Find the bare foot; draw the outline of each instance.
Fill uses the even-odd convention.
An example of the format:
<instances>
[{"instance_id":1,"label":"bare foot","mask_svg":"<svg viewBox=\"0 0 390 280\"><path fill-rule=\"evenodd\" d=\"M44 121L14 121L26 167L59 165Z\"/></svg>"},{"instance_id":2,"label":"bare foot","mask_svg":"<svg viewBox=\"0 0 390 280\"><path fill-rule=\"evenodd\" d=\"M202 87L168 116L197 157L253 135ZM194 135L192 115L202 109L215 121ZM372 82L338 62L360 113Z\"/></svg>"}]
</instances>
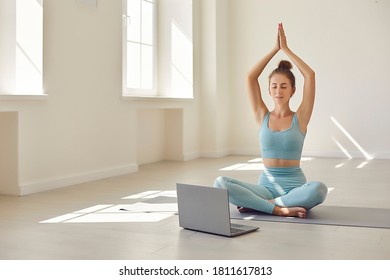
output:
<instances>
[{"instance_id":1,"label":"bare foot","mask_svg":"<svg viewBox=\"0 0 390 280\"><path fill-rule=\"evenodd\" d=\"M237 207L237 208L240 213L251 212L255 211L257 210L252 210L254 209L238 206Z\"/></svg>"},{"instance_id":2,"label":"bare foot","mask_svg":"<svg viewBox=\"0 0 390 280\"><path fill-rule=\"evenodd\" d=\"M306 218L306 209L301 207L289 207L291 208L275 206L274 210L272 214L275 215L289 217L293 217Z\"/></svg>"}]
</instances>

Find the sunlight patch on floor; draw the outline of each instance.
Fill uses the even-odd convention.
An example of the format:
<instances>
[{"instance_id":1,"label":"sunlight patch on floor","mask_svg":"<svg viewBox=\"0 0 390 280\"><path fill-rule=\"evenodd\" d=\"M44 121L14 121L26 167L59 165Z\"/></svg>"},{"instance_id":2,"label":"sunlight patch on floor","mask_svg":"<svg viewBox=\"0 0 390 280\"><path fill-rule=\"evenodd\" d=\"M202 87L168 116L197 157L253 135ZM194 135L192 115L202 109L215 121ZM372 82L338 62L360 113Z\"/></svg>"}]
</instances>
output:
<instances>
[{"instance_id":1,"label":"sunlight patch on floor","mask_svg":"<svg viewBox=\"0 0 390 280\"><path fill-rule=\"evenodd\" d=\"M157 222L168 218L176 214L178 210L176 202L169 202L165 203L163 199L176 197L176 191L172 190L166 191L157 191L149 191L125 197L122 199L142 199L142 202L137 201L131 204L107 204L97 205L76 211L63 215L42 221L39 223L107 223L142 222ZM163 203L157 203L160 198Z\"/></svg>"},{"instance_id":2,"label":"sunlight patch on floor","mask_svg":"<svg viewBox=\"0 0 390 280\"><path fill-rule=\"evenodd\" d=\"M116 223L143 222L141 223L150 222L158 222L174 215L171 213L117 213L93 213L88 215L84 215L70 220L64 221L64 223Z\"/></svg>"}]
</instances>

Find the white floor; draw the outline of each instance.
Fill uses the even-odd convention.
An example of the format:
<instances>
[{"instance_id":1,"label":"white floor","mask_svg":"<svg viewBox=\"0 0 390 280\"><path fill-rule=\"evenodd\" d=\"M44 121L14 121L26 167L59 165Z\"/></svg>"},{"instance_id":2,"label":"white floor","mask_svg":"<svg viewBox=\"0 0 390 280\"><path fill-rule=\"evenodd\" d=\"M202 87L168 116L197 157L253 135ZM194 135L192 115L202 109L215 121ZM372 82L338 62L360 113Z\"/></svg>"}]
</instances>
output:
<instances>
[{"instance_id":1,"label":"white floor","mask_svg":"<svg viewBox=\"0 0 390 280\"><path fill-rule=\"evenodd\" d=\"M174 205L170 205L167 209L146 209L140 202L154 191L154 195L174 196L175 182L181 182L211 186L215 178L220 175L225 175L256 183L262 166L258 159L240 156L233 156L217 159L200 159L188 162L164 162L140 166L140 172L23 197L0 196L0 259L5 260L34 259L75 260L86 259L148 259L185 259L267 259L271 260L288 259L375 259L390 260L390 229L385 229L246 221L242 222L261 227L257 232L234 238L229 238L181 229L178 224L178 216L174 214ZM324 204L329 205L386 208L390 208L390 160L353 160L308 158L301 163L308 180L317 180L325 182L332 190ZM138 209L139 213L119 210L133 208Z\"/></svg>"}]
</instances>

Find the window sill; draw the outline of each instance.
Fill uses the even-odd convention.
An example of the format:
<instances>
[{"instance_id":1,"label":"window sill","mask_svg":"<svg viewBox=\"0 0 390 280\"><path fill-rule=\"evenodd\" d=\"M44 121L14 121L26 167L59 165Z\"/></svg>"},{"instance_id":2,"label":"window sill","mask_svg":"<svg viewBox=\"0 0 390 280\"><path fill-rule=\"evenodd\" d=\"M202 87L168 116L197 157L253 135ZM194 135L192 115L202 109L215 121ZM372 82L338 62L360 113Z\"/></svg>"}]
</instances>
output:
<instances>
[{"instance_id":1,"label":"window sill","mask_svg":"<svg viewBox=\"0 0 390 280\"><path fill-rule=\"evenodd\" d=\"M130 95L122 95L122 99L124 100L131 101L190 101L195 99L192 97L180 97L160 96L150 96Z\"/></svg>"},{"instance_id":2,"label":"window sill","mask_svg":"<svg viewBox=\"0 0 390 280\"><path fill-rule=\"evenodd\" d=\"M46 100L48 96L47 94L39 93L28 93L30 94L22 93L14 93L10 94L0 93L0 100Z\"/></svg>"}]
</instances>

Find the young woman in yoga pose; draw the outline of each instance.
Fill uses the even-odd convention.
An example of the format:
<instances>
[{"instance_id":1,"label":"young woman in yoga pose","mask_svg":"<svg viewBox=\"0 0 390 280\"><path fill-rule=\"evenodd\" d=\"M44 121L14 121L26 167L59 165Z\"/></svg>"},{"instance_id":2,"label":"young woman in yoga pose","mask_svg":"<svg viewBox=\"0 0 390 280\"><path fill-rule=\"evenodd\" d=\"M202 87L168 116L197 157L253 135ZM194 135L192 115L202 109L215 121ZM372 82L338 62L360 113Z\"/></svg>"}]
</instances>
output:
<instances>
[{"instance_id":1,"label":"young woman in yoga pose","mask_svg":"<svg viewBox=\"0 0 390 280\"><path fill-rule=\"evenodd\" d=\"M308 125L312 114L315 97L315 72L301 59L289 49L282 23L279 23L277 40L274 48L257 63L249 72L247 76L247 84L251 106L260 129L259 134L261 150L265 169L260 176L258 184L252 184L226 177L218 177L214 182L215 187L228 189L230 202L238 207L240 212L255 210L275 215L306 218L306 211L321 203L325 200L327 193L327 186L320 182L307 182L305 176L300 167L300 162L303 145ZM290 98L295 94L295 77L291 71L292 65L289 61L282 60L269 77L269 92L275 104L273 111L269 111L262 98L258 79L266 66L279 50L283 51L299 69L304 78L303 96L302 102L296 112L291 111L289 104Z\"/></svg>"}]
</instances>

